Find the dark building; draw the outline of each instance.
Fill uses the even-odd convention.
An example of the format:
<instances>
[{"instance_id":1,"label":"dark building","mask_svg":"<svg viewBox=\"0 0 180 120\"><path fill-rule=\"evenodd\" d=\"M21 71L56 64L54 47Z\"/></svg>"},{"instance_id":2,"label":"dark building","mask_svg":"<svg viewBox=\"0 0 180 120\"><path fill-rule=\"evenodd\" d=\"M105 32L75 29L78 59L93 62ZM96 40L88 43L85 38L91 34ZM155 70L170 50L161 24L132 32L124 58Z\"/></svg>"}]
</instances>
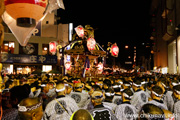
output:
<instances>
[{"instance_id":1,"label":"dark building","mask_svg":"<svg viewBox=\"0 0 180 120\"><path fill-rule=\"evenodd\" d=\"M151 25L151 30L152 34L150 38L154 44L153 48L154 58L154 64L155 68L159 68L162 72L166 71L173 74L178 73L178 67L180 63L180 52L177 51L179 51L180 41L179 33L180 19L180 0L152 0L152 3L150 13L152 17L151 18L150 27Z\"/></svg>"}]
</instances>

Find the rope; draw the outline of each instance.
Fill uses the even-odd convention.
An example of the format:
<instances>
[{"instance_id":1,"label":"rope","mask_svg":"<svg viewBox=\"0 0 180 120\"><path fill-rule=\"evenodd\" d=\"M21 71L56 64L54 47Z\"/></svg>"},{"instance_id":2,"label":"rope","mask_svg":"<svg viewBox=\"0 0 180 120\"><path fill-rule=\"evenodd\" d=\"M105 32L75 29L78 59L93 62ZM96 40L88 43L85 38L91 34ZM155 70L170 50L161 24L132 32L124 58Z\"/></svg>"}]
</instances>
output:
<instances>
[{"instance_id":1,"label":"rope","mask_svg":"<svg viewBox=\"0 0 180 120\"><path fill-rule=\"evenodd\" d=\"M55 99L60 106L68 113L68 112L59 101L55 98ZM1 120L1 119L0 118L0 120Z\"/></svg>"}]
</instances>

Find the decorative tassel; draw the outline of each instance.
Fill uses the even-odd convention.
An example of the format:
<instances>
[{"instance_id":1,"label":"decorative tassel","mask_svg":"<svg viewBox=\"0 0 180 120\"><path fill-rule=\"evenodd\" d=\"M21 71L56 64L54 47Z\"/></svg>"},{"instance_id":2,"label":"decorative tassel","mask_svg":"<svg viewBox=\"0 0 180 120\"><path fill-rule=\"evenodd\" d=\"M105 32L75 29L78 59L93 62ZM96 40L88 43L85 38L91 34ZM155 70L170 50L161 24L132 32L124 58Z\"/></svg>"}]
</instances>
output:
<instances>
[{"instance_id":1,"label":"decorative tassel","mask_svg":"<svg viewBox=\"0 0 180 120\"><path fill-rule=\"evenodd\" d=\"M90 68L90 61L88 56L86 56L85 62L83 70L83 75L82 73L83 77L85 77L86 67L89 68Z\"/></svg>"}]
</instances>

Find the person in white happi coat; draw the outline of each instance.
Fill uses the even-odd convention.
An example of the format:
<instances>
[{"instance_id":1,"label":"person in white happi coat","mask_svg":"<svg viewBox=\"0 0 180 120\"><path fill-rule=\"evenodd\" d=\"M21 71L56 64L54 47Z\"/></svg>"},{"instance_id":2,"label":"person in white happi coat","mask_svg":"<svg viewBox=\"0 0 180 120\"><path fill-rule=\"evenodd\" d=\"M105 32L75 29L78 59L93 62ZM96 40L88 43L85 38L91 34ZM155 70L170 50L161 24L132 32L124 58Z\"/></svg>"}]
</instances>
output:
<instances>
[{"instance_id":1,"label":"person in white happi coat","mask_svg":"<svg viewBox=\"0 0 180 120\"><path fill-rule=\"evenodd\" d=\"M105 101L103 103L104 107L111 109L113 111L115 111L117 104L113 103L112 102L113 97L114 99L114 94L115 94L113 89L109 88L110 89L106 90L105 95Z\"/></svg>"},{"instance_id":2,"label":"person in white happi coat","mask_svg":"<svg viewBox=\"0 0 180 120\"><path fill-rule=\"evenodd\" d=\"M31 87L29 97L31 98L38 97L39 96L41 92L41 88L38 84L38 82L33 82L35 83L32 83L30 87Z\"/></svg>"},{"instance_id":3,"label":"person in white happi coat","mask_svg":"<svg viewBox=\"0 0 180 120\"><path fill-rule=\"evenodd\" d=\"M147 103L146 105L145 103L139 112L138 116L138 120L165 120L165 116L163 110L157 106L153 104ZM172 119L167 119L170 120Z\"/></svg>"},{"instance_id":4,"label":"person in white happi coat","mask_svg":"<svg viewBox=\"0 0 180 120\"><path fill-rule=\"evenodd\" d=\"M121 89L121 84L119 83L114 83L112 87L113 87L115 94L113 98L112 103L117 104L115 105L120 105L122 103L122 99L121 92L123 89Z\"/></svg>"},{"instance_id":5,"label":"person in white happi coat","mask_svg":"<svg viewBox=\"0 0 180 120\"><path fill-rule=\"evenodd\" d=\"M134 93L132 98L130 102L131 102L131 104L135 106L135 108L139 111L144 104L148 102L148 96L146 92L141 89L141 81L137 79L135 81L134 79L132 86Z\"/></svg>"},{"instance_id":6,"label":"person in white happi coat","mask_svg":"<svg viewBox=\"0 0 180 120\"><path fill-rule=\"evenodd\" d=\"M163 95L163 90L160 88L162 87L160 87L156 85L152 87L151 96L151 100L147 102L153 104L161 108L161 109L165 109L168 110L167 107L161 99Z\"/></svg>"},{"instance_id":7,"label":"person in white happi coat","mask_svg":"<svg viewBox=\"0 0 180 120\"><path fill-rule=\"evenodd\" d=\"M42 104L42 99L37 97L35 98L27 98L22 100L18 105L18 113L19 117L18 120L42 120L43 113Z\"/></svg>"},{"instance_id":8,"label":"person in white happi coat","mask_svg":"<svg viewBox=\"0 0 180 120\"><path fill-rule=\"evenodd\" d=\"M116 107L115 114L118 119L119 120L134 120L136 119L137 109L132 105L131 105L130 101L133 95L133 92L129 89L125 89L124 91L123 89L122 96L122 104L121 104Z\"/></svg>"},{"instance_id":9,"label":"person in white happi coat","mask_svg":"<svg viewBox=\"0 0 180 120\"><path fill-rule=\"evenodd\" d=\"M93 104L94 108L90 110L89 111L93 117L94 119L95 120L117 120L117 119L113 112L108 108L104 107L103 102L102 104L102 100L105 98L103 98L103 94L102 91L94 91L91 97L91 100Z\"/></svg>"},{"instance_id":10,"label":"person in white happi coat","mask_svg":"<svg viewBox=\"0 0 180 120\"><path fill-rule=\"evenodd\" d=\"M74 99L79 107L80 108L87 108L87 106L90 101L90 96L88 94L84 93L82 93L83 87L84 89L84 84L82 83L75 83L74 90L74 91L69 94L70 97Z\"/></svg>"},{"instance_id":11,"label":"person in white happi coat","mask_svg":"<svg viewBox=\"0 0 180 120\"><path fill-rule=\"evenodd\" d=\"M56 95L55 88L50 81L49 83L45 81L43 83L42 81L41 87L41 91L42 91L40 95L41 98L42 96L43 102L43 110L45 110L46 105L55 98L56 98Z\"/></svg>"},{"instance_id":12,"label":"person in white happi coat","mask_svg":"<svg viewBox=\"0 0 180 120\"><path fill-rule=\"evenodd\" d=\"M154 85L154 81L149 81L147 84L146 90L144 91L148 94L148 98L152 97L151 96L151 90Z\"/></svg>"},{"instance_id":13,"label":"person in white happi coat","mask_svg":"<svg viewBox=\"0 0 180 120\"><path fill-rule=\"evenodd\" d=\"M75 101L75 100L68 96L66 96L66 89L64 83L58 83L56 86L56 91L57 97L49 103L47 105L43 115L43 119L46 120L56 120L60 119L65 120L69 120L72 114L79 109Z\"/></svg>"},{"instance_id":14,"label":"person in white happi coat","mask_svg":"<svg viewBox=\"0 0 180 120\"><path fill-rule=\"evenodd\" d=\"M180 120L180 85L177 85L173 87L173 96L174 102L173 111L175 116L175 120Z\"/></svg>"},{"instance_id":15,"label":"person in white happi coat","mask_svg":"<svg viewBox=\"0 0 180 120\"><path fill-rule=\"evenodd\" d=\"M157 85L161 87L163 91L163 93L162 100L167 107L169 111L170 110L171 112L172 108L172 104L171 103L173 102L171 98L172 94L172 91L169 90L169 85L166 79L162 79L161 81L157 82Z\"/></svg>"},{"instance_id":16,"label":"person in white happi coat","mask_svg":"<svg viewBox=\"0 0 180 120\"><path fill-rule=\"evenodd\" d=\"M174 102L176 102L176 98L174 96L175 92L173 88L175 88L173 87L179 85L179 81L177 80L171 80L169 86L170 88L171 89L166 92L164 93L166 93L163 98L164 103L167 105L168 111L169 109L172 113L174 110L173 111Z\"/></svg>"}]
</instances>

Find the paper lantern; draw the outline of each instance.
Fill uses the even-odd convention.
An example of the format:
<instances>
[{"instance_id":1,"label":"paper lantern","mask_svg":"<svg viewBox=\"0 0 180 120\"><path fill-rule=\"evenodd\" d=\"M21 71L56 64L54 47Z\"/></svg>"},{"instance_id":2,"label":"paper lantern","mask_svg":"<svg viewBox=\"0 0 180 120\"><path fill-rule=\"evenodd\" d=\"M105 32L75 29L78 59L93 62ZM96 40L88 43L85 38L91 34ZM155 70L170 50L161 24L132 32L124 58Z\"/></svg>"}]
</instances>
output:
<instances>
[{"instance_id":1,"label":"paper lantern","mask_svg":"<svg viewBox=\"0 0 180 120\"><path fill-rule=\"evenodd\" d=\"M83 37L84 35L84 28L80 25L76 27L75 30L77 34L79 37Z\"/></svg>"},{"instance_id":2,"label":"paper lantern","mask_svg":"<svg viewBox=\"0 0 180 120\"><path fill-rule=\"evenodd\" d=\"M97 65L98 69L97 67L98 73L99 74L101 74L103 71L103 67L104 67L102 63L101 62Z\"/></svg>"},{"instance_id":3,"label":"paper lantern","mask_svg":"<svg viewBox=\"0 0 180 120\"><path fill-rule=\"evenodd\" d=\"M89 51L94 50L95 50L95 48L96 42L94 38L89 38L87 41L87 46Z\"/></svg>"},{"instance_id":4,"label":"paper lantern","mask_svg":"<svg viewBox=\"0 0 180 120\"><path fill-rule=\"evenodd\" d=\"M53 42L50 42L49 45L49 50L54 56L56 52L56 48L57 44L54 40Z\"/></svg>"},{"instance_id":5,"label":"paper lantern","mask_svg":"<svg viewBox=\"0 0 180 120\"><path fill-rule=\"evenodd\" d=\"M71 62L66 62L65 65L66 70L70 70L71 68Z\"/></svg>"},{"instance_id":6,"label":"paper lantern","mask_svg":"<svg viewBox=\"0 0 180 120\"><path fill-rule=\"evenodd\" d=\"M16 25L16 20L14 19L5 11L3 15L2 14L3 21L7 24L9 28L12 32L20 44L22 46L26 46L26 45L28 42L35 28L35 26L33 27L21 27Z\"/></svg>"},{"instance_id":7,"label":"paper lantern","mask_svg":"<svg viewBox=\"0 0 180 120\"><path fill-rule=\"evenodd\" d=\"M37 22L44 16L43 12L44 14L46 7L48 3L48 0L5 0L4 3L5 1L6 12L13 18L17 21L17 26L26 27L32 27L36 25L36 21Z\"/></svg>"},{"instance_id":8,"label":"paper lantern","mask_svg":"<svg viewBox=\"0 0 180 120\"><path fill-rule=\"evenodd\" d=\"M118 57L119 51L119 49L116 43L112 45L111 48L111 55L115 57Z\"/></svg>"},{"instance_id":9,"label":"paper lantern","mask_svg":"<svg viewBox=\"0 0 180 120\"><path fill-rule=\"evenodd\" d=\"M62 0L4 0L6 10L2 16L3 20L7 25L10 29L20 44L22 46L26 46L27 43L35 29L36 25L48 14L46 13L51 13L52 11L58 8L63 8L64 10L64 6ZM47 3L49 2L49 4ZM48 4L48 7L47 5Z\"/></svg>"}]
</instances>

